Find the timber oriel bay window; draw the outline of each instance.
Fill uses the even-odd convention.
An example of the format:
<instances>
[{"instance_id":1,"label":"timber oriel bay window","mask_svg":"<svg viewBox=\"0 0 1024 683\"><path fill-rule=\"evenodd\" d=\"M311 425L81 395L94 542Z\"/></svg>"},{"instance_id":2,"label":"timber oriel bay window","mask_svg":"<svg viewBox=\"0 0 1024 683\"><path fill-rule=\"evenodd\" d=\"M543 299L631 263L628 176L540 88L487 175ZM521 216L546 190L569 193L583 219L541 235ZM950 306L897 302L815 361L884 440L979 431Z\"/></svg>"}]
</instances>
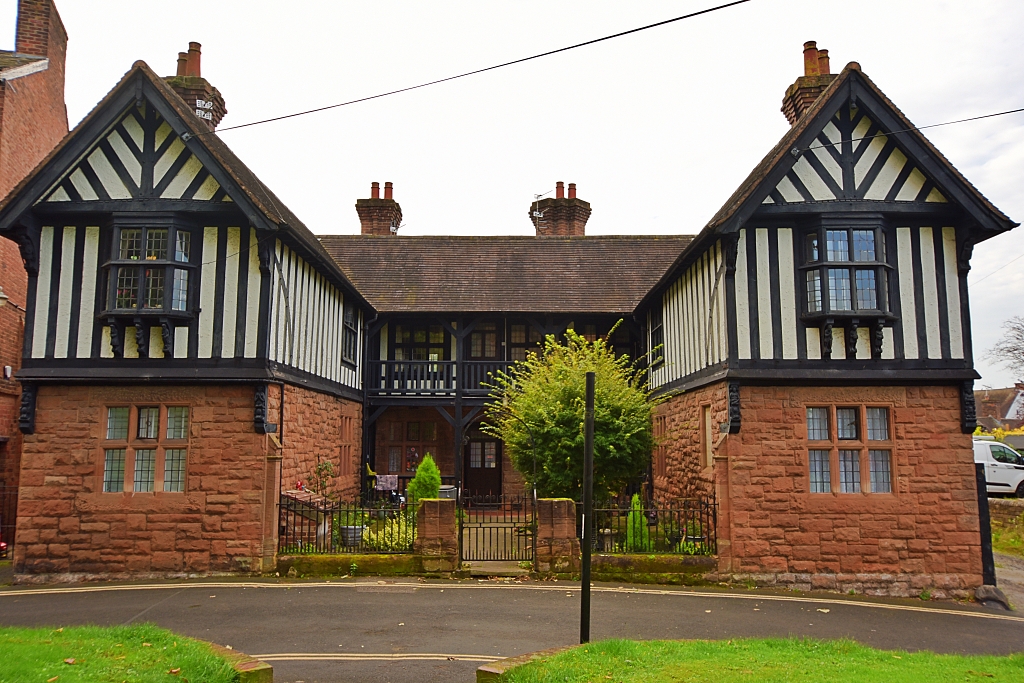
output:
<instances>
[{"instance_id":1,"label":"timber oriel bay window","mask_svg":"<svg viewBox=\"0 0 1024 683\"><path fill-rule=\"evenodd\" d=\"M806 312L808 317L862 315L879 316L888 312L887 275L891 266L886 262L884 232L879 228L866 229L822 227L806 234L804 250L804 278L806 289Z\"/></svg>"},{"instance_id":2,"label":"timber oriel bay window","mask_svg":"<svg viewBox=\"0 0 1024 683\"><path fill-rule=\"evenodd\" d=\"M191 262L192 233L188 227L172 220L156 222L150 217L144 226L132 220L116 219L111 259L107 264L108 290L107 311L116 314L137 314L186 315L190 313L189 286L194 266Z\"/></svg>"},{"instance_id":3,"label":"timber oriel bay window","mask_svg":"<svg viewBox=\"0 0 1024 683\"><path fill-rule=\"evenodd\" d=\"M166 492L185 492L189 423L189 408L185 406L136 405L107 407L104 452L103 493L116 493L128 490L134 492L152 492L158 490Z\"/></svg>"},{"instance_id":4,"label":"timber oriel bay window","mask_svg":"<svg viewBox=\"0 0 1024 683\"><path fill-rule=\"evenodd\" d=\"M892 439L889 408L870 406L824 406L807 408L808 465L810 493L892 493Z\"/></svg>"}]
</instances>

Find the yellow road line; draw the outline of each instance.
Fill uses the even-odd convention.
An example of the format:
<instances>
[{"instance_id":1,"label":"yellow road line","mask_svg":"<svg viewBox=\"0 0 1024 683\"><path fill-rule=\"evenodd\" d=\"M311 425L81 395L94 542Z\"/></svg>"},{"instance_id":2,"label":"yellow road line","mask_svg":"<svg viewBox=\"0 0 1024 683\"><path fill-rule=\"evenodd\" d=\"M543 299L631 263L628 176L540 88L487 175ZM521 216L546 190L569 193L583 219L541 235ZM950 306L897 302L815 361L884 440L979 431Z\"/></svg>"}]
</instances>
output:
<instances>
[{"instance_id":1,"label":"yellow road line","mask_svg":"<svg viewBox=\"0 0 1024 683\"><path fill-rule=\"evenodd\" d=\"M504 659L503 657L484 655L461 654L425 653L272 653L268 654L258 654L249 656L264 662L285 661L459 661L488 663Z\"/></svg>"}]
</instances>

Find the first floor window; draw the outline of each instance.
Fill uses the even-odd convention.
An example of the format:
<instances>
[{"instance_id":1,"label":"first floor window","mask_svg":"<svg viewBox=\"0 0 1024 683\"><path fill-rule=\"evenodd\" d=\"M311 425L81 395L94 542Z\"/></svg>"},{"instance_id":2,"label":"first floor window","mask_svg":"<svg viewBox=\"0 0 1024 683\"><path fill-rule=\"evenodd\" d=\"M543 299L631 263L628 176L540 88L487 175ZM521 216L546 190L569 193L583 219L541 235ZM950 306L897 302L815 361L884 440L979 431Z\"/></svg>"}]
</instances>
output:
<instances>
[{"instance_id":1,"label":"first floor window","mask_svg":"<svg viewBox=\"0 0 1024 683\"><path fill-rule=\"evenodd\" d=\"M354 364L356 362L358 350L358 324L356 307L351 304L346 303L343 307L343 333L342 356L343 361Z\"/></svg>"},{"instance_id":2,"label":"first floor window","mask_svg":"<svg viewBox=\"0 0 1024 683\"><path fill-rule=\"evenodd\" d=\"M819 228L805 235L803 260L807 314L853 314L857 312L885 313L887 309L886 278L891 266L886 262L884 236L882 228L832 228L824 230Z\"/></svg>"},{"instance_id":3,"label":"first floor window","mask_svg":"<svg viewBox=\"0 0 1024 683\"><path fill-rule=\"evenodd\" d=\"M106 308L111 311L141 311L146 313L187 312L189 307L188 296L190 261L191 232L189 228L164 217L163 221L172 223L175 227L116 227L111 258L106 268L109 292Z\"/></svg>"},{"instance_id":4,"label":"first floor window","mask_svg":"<svg viewBox=\"0 0 1024 683\"><path fill-rule=\"evenodd\" d=\"M105 453L104 469L103 492L123 492L124 483L125 457L126 453L125 449L107 449Z\"/></svg>"},{"instance_id":5,"label":"first floor window","mask_svg":"<svg viewBox=\"0 0 1024 683\"><path fill-rule=\"evenodd\" d=\"M662 309L657 305L650 311L650 362L653 367L663 362L664 358L664 333Z\"/></svg>"}]
</instances>

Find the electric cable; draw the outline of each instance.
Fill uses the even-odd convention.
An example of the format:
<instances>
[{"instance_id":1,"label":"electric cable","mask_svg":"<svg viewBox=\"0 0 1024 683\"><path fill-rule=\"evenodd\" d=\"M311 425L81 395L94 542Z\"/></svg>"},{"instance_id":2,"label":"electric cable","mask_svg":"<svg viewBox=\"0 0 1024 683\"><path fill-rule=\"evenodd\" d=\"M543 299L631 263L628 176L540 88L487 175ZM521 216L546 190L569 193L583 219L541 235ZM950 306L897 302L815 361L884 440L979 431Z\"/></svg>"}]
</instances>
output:
<instances>
[{"instance_id":1,"label":"electric cable","mask_svg":"<svg viewBox=\"0 0 1024 683\"><path fill-rule=\"evenodd\" d=\"M222 128L216 131L218 133L301 116L377 99L426 87L530 61L651 29L749 2L752 0L734 0L734 1L640 27L556 49L451 76L366 97L266 119ZM198 132L196 136L208 135L215 131Z\"/></svg>"},{"instance_id":2,"label":"electric cable","mask_svg":"<svg viewBox=\"0 0 1024 683\"><path fill-rule=\"evenodd\" d=\"M880 132L873 135L850 139L848 142L853 142L867 140L886 136L944 126L1011 114L1024 112L1024 108L1010 110L956 120L952 121L909 128L893 131L889 133ZM822 143L816 146L811 146L802 149L796 148L797 150L802 152L837 146L848 140L844 140L839 142L826 144Z\"/></svg>"}]
</instances>

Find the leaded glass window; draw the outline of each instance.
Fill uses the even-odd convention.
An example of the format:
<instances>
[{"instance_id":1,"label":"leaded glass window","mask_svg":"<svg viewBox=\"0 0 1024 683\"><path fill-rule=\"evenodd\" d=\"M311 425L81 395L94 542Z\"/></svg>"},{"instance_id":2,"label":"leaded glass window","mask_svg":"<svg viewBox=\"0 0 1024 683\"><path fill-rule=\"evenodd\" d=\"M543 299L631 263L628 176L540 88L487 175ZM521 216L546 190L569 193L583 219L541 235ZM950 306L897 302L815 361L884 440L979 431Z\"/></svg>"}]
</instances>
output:
<instances>
[{"instance_id":1,"label":"leaded glass window","mask_svg":"<svg viewBox=\"0 0 1024 683\"><path fill-rule=\"evenodd\" d=\"M869 455L871 487L871 493L891 493L891 458L890 451L886 450L870 450Z\"/></svg>"},{"instance_id":2,"label":"leaded glass window","mask_svg":"<svg viewBox=\"0 0 1024 683\"><path fill-rule=\"evenodd\" d=\"M831 493L830 460L830 450L809 450L809 459L810 493Z\"/></svg>"},{"instance_id":3,"label":"leaded glass window","mask_svg":"<svg viewBox=\"0 0 1024 683\"><path fill-rule=\"evenodd\" d=\"M860 452L856 450L839 450L839 457L840 487L840 493L860 493L861 489L860 476Z\"/></svg>"},{"instance_id":4,"label":"leaded glass window","mask_svg":"<svg viewBox=\"0 0 1024 683\"><path fill-rule=\"evenodd\" d=\"M881 229L828 228L807 233L804 240L803 263L806 313L818 315L845 315L865 312L877 315L887 312L887 274L889 267L885 261L884 234Z\"/></svg>"},{"instance_id":5,"label":"leaded glass window","mask_svg":"<svg viewBox=\"0 0 1024 683\"><path fill-rule=\"evenodd\" d=\"M187 313L189 309L189 293L191 261L191 234L187 228L171 223L172 227L115 227L115 240L112 259L107 269L108 293L107 311L127 314L132 312L157 313Z\"/></svg>"}]
</instances>

